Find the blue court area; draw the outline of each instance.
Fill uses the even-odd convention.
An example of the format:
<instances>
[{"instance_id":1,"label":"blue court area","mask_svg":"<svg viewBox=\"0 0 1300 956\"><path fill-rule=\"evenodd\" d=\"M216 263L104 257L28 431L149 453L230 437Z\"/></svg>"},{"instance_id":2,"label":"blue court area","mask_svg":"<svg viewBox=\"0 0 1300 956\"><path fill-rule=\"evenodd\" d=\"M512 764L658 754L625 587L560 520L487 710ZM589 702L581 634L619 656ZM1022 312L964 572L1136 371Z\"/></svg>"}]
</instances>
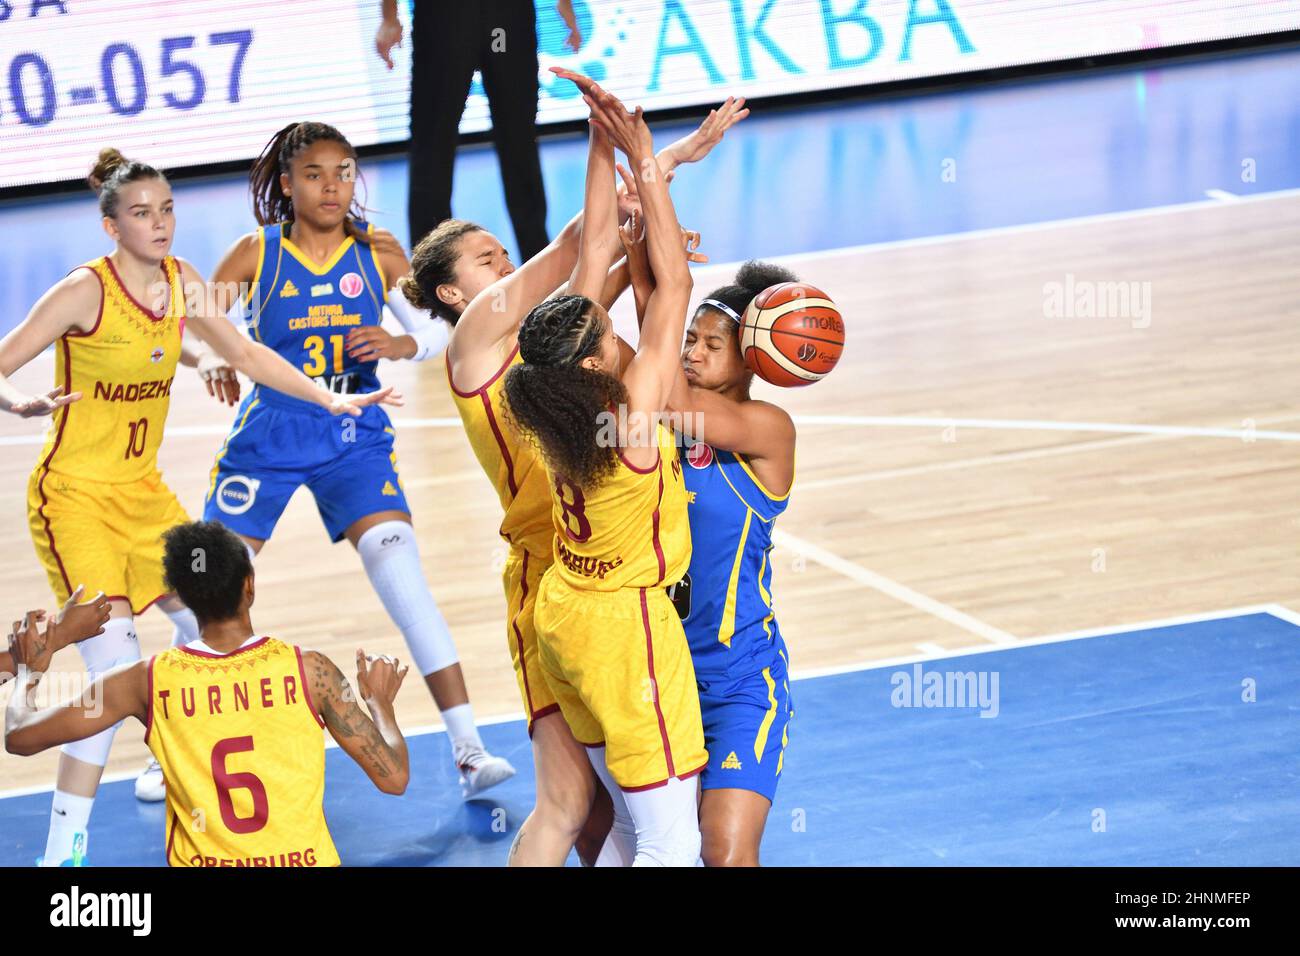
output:
<instances>
[{"instance_id":1,"label":"blue court area","mask_svg":"<svg viewBox=\"0 0 1300 956\"><path fill-rule=\"evenodd\" d=\"M701 232L713 262L727 262L1204 200L1208 189L1241 195L1300 187L1300 50L1237 55L1205 61L814 107L761 108L734 130L706 162L683 169L672 187L682 223ZM18 323L40 295L73 267L111 250L89 188L84 193L0 205L0 230L12 240L0 260L0 335ZM177 230L173 251L209 275L232 240L253 229L245 175L175 183ZM514 250L494 151L482 146L460 150L452 208L457 216L480 222ZM585 175L585 138L573 134L545 139L541 152L552 236L581 208ZM421 175L402 158L363 160L364 196L372 221L394 232L409 249L406 208L409 177ZM664 145L695 127L695 122L655 126L657 143ZM102 145L114 145L109 128Z\"/></svg>"},{"instance_id":2,"label":"blue court area","mask_svg":"<svg viewBox=\"0 0 1300 956\"><path fill-rule=\"evenodd\" d=\"M782 781L762 849L768 865L1295 865L1300 862L1300 755L1300 626L1263 612L1233 617L919 662L921 687L929 674L970 673L992 694L967 706L895 706L900 696L925 704L924 692L904 695L903 676L917 678L917 664L897 664L794 682L795 717ZM328 751L326 813L343 861L352 865L503 865L515 830L531 808L533 783L528 741L521 721L486 726L485 742L520 768L518 777L468 806L460 801L444 733L411 737L412 784L402 798L383 797L341 751ZM91 860L96 865L162 865L164 848L163 806L138 804L129 781L104 786L92 817ZM48 793L0 800L0 865L29 865L43 848L49 812Z\"/></svg>"}]
</instances>

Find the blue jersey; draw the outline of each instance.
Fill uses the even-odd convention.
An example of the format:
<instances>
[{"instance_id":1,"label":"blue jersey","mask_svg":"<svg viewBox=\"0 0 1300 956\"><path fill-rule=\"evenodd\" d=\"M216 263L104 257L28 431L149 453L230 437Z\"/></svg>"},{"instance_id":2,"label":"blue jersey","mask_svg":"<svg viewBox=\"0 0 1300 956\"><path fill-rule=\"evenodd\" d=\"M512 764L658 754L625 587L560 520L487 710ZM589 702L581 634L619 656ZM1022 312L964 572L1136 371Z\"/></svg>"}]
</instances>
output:
<instances>
[{"instance_id":1,"label":"blue jersey","mask_svg":"<svg viewBox=\"0 0 1300 956\"><path fill-rule=\"evenodd\" d=\"M248 306L252 337L279 353L285 360L332 391L354 394L378 390L377 361L361 362L347 355L346 337L353 328L380 325L387 283L372 245L359 243L349 234L324 265L317 266L285 236L287 222L259 227L259 261ZM264 387L258 387L264 398L292 406L310 407L306 403ZM360 232L370 235L373 227L359 220L352 223Z\"/></svg>"},{"instance_id":2,"label":"blue jersey","mask_svg":"<svg viewBox=\"0 0 1300 956\"><path fill-rule=\"evenodd\" d=\"M698 442L681 452L693 550L684 588L678 586L675 598L692 653L696 674L701 681L755 674L774 664L785 649L773 610L771 592L772 568L769 559L774 521L787 507L788 495L777 497L766 491L742 456Z\"/></svg>"},{"instance_id":3,"label":"blue jersey","mask_svg":"<svg viewBox=\"0 0 1300 956\"><path fill-rule=\"evenodd\" d=\"M204 509L204 520L217 520L246 537L267 540L297 487L309 487L331 540L339 542L359 519L384 511L410 512L397 470L393 427L384 409L377 405L366 406L358 418L336 419L326 409L259 384L247 393L212 469ZM373 248L347 237L323 266L316 266L284 235L285 223L259 228L260 255L254 286L248 302L251 334L319 384L335 393L356 394L378 390L377 361L359 362L346 354L346 335L355 327L380 324L386 282ZM356 228L369 235L372 227L358 220Z\"/></svg>"}]
</instances>

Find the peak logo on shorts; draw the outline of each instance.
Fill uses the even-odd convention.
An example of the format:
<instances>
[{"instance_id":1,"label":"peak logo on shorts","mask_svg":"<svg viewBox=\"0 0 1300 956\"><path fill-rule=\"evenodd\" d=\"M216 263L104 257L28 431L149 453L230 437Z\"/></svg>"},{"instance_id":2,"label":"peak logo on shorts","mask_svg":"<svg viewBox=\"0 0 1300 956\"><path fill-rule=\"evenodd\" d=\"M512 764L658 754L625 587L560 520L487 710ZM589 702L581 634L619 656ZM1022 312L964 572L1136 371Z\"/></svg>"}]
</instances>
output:
<instances>
[{"instance_id":1,"label":"peak logo on shorts","mask_svg":"<svg viewBox=\"0 0 1300 956\"><path fill-rule=\"evenodd\" d=\"M350 272L343 275L339 281L339 290L345 297L354 298L360 295L363 290L364 286L363 280L359 274L355 272Z\"/></svg>"},{"instance_id":2,"label":"peak logo on shorts","mask_svg":"<svg viewBox=\"0 0 1300 956\"><path fill-rule=\"evenodd\" d=\"M714 454L712 447L704 442L696 442L688 448L686 455L687 461L693 468L702 469L709 467L713 462Z\"/></svg>"},{"instance_id":3,"label":"peak logo on shorts","mask_svg":"<svg viewBox=\"0 0 1300 956\"><path fill-rule=\"evenodd\" d=\"M738 770L743 769L742 763L738 758L736 752L732 751L724 760L721 765L721 769Z\"/></svg>"},{"instance_id":4,"label":"peak logo on shorts","mask_svg":"<svg viewBox=\"0 0 1300 956\"><path fill-rule=\"evenodd\" d=\"M254 505L257 491L260 486L260 480L252 479L242 475L231 475L223 479L216 490L216 503L219 509L227 514L236 515L245 513Z\"/></svg>"},{"instance_id":5,"label":"peak logo on shorts","mask_svg":"<svg viewBox=\"0 0 1300 956\"><path fill-rule=\"evenodd\" d=\"M398 494L391 481L386 481L382 489L382 495L387 496L397 496Z\"/></svg>"}]
</instances>

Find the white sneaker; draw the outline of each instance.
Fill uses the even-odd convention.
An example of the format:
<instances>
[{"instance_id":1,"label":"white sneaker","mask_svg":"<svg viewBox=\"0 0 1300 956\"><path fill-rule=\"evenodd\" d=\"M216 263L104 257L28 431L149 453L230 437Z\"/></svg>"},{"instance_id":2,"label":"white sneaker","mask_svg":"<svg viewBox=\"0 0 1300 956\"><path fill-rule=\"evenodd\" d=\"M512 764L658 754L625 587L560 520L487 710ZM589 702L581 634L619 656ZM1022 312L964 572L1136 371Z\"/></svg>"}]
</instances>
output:
<instances>
[{"instance_id":1,"label":"white sneaker","mask_svg":"<svg viewBox=\"0 0 1300 956\"><path fill-rule=\"evenodd\" d=\"M135 795L138 800L145 802L158 802L165 799L165 784L161 767L156 759L152 759L144 771L136 778L135 787Z\"/></svg>"},{"instance_id":2,"label":"white sneaker","mask_svg":"<svg viewBox=\"0 0 1300 956\"><path fill-rule=\"evenodd\" d=\"M467 800L484 791L513 777L517 770L505 759L491 755L478 745L465 742L455 742L454 747L454 761L460 773L460 781L463 799Z\"/></svg>"}]
</instances>

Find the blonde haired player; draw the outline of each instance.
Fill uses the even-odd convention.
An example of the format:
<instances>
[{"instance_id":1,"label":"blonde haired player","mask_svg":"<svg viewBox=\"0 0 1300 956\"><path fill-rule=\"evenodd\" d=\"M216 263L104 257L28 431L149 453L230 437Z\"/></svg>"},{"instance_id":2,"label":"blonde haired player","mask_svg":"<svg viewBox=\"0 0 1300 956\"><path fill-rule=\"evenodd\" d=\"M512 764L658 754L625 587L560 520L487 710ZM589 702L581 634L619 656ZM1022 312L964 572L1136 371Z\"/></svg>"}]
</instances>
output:
<instances>
[{"instance_id":1,"label":"blonde haired player","mask_svg":"<svg viewBox=\"0 0 1300 956\"><path fill-rule=\"evenodd\" d=\"M589 759L614 797L616 816L622 803L635 831L635 865L694 866L701 854L695 778L707 762L694 671L682 627L665 589L680 579L690 562L690 540L685 491L672 433L658 423L677 375L678 357L692 282L674 209L662 176L654 173L653 141L639 109L631 116L615 98L582 77L573 78L583 90L593 121L626 155L639 176L650 263L658 283L650 297L638 351L626 366L607 311L584 295L560 296L533 309L518 329L520 363L505 373L505 397L511 422L540 446L551 481L554 561L540 583L534 618L542 667L574 737L589 747ZM606 180L593 188L613 189L613 158L588 170ZM588 219L585 227L614 232L613 209L604 223Z\"/></svg>"},{"instance_id":2,"label":"blonde haired player","mask_svg":"<svg viewBox=\"0 0 1300 956\"><path fill-rule=\"evenodd\" d=\"M114 252L77 268L42 296L22 323L0 341L0 409L24 416L55 416L28 486L28 523L37 554L58 599L65 600L78 582L109 595L113 612L103 634L78 645L91 677L141 657L132 618L157 603L176 624L175 644L198 635L193 616L163 583L161 533L188 518L156 466L177 362L198 365L216 396L235 398L224 362L181 345L185 322L228 363L253 378L339 413L355 414L376 401L398 402L391 390L345 398L325 392L266 347L248 342L226 321L203 277L189 262L169 255L176 222L168 181L154 168L105 148L89 178L98 195L103 228L115 244ZM84 845L90 811L115 730L110 723L98 735L69 744L61 755L43 864L57 867L72 860L75 839ZM43 396L26 396L4 379L54 343L58 387Z\"/></svg>"},{"instance_id":3,"label":"blonde haired player","mask_svg":"<svg viewBox=\"0 0 1300 956\"><path fill-rule=\"evenodd\" d=\"M410 777L407 749L393 713L393 702L407 669L388 657L372 658L357 650L358 687L370 713L360 710L342 673L326 656L254 633L249 612L255 596L252 562L240 538L216 522L194 522L177 526L166 532L163 562L168 583L195 612L201 628L200 638L150 659L124 664L98 677L82 699L37 711L26 700L48 665L53 645L34 626L44 612L31 612L10 638L10 651L19 667L18 682L6 712L5 741L8 752L27 755L101 731L130 715L138 718L166 779L166 860L172 866L333 866L340 862L324 816L324 726L383 793L402 794Z\"/></svg>"}]
</instances>

